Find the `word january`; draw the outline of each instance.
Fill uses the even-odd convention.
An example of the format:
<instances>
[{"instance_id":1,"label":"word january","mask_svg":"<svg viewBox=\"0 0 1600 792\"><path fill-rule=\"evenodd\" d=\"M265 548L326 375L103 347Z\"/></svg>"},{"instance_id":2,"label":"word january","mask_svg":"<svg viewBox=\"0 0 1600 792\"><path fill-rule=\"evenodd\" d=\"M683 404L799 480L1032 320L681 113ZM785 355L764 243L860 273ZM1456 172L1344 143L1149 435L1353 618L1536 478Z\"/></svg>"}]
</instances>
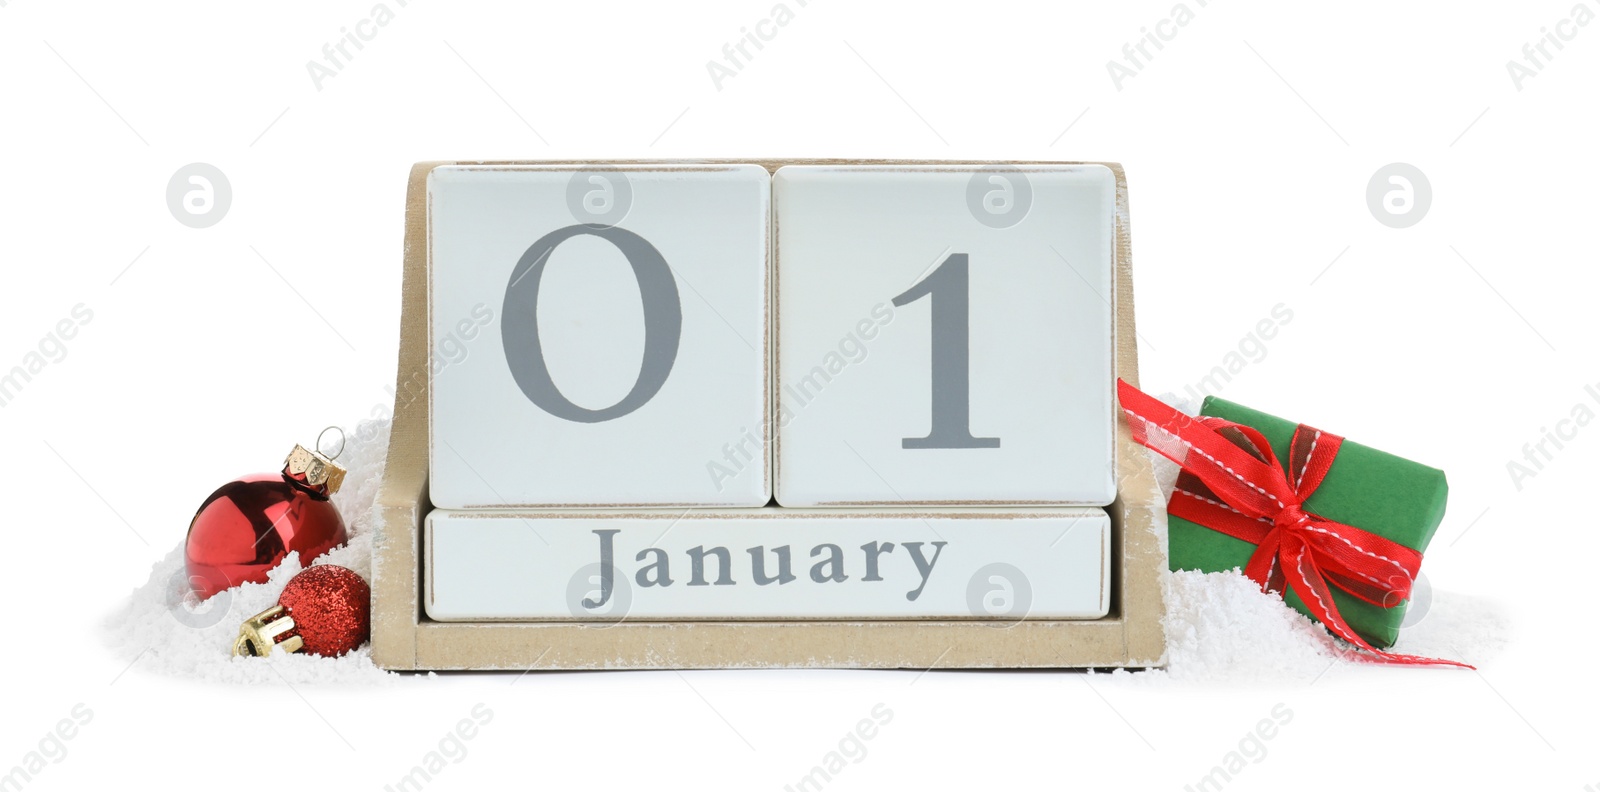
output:
<instances>
[{"instance_id":1,"label":"word january","mask_svg":"<svg viewBox=\"0 0 1600 792\"><path fill-rule=\"evenodd\" d=\"M884 556L908 557L920 576L919 585L905 594L907 601L915 601L926 586L947 541L931 542L931 558L924 553L924 542L904 542L897 547L905 552L896 556L897 545L892 542L869 541L858 548L863 556L859 582L880 582L885 580L879 573L881 563L895 563L895 557L885 561ZM732 576L733 554L727 547L701 545L684 551L691 570L687 586L731 586L739 584ZM748 548L750 581L759 586L787 585L801 579L792 572L790 545L774 546L770 551L776 574L769 574L769 549L760 545ZM598 599L585 597L580 603L587 609L603 608L610 600L615 586L615 538L621 529L595 529L599 547L600 587ZM809 577L814 584L843 583L852 579L846 570L845 551L836 544L821 543L810 549L810 557L818 560L810 566ZM642 563L633 576L639 588L668 587L677 583L672 576L671 559L666 550L648 546L637 554L635 560ZM707 567L714 564L716 569L715 580L708 580Z\"/></svg>"}]
</instances>

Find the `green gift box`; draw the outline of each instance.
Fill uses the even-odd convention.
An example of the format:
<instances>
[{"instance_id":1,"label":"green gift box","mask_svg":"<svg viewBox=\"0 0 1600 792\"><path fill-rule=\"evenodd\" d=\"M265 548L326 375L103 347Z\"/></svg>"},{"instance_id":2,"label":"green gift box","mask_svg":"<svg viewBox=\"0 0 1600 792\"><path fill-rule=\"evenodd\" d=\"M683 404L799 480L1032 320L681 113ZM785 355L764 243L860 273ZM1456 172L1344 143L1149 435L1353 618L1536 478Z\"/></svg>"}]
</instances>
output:
<instances>
[{"instance_id":1,"label":"green gift box","mask_svg":"<svg viewBox=\"0 0 1600 792\"><path fill-rule=\"evenodd\" d=\"M1322 483L1303 504L1306 511L1340 523L1351 525L1423 553L1444 516L1448 490L1444 472L1346 439ZM1244 568L1257 546L1179 517L1169 517L1170 569L1175 570L1221 571ZM1408 602L1386 608L1369 603L1337 588L1331 588L1337 611L1357 634L1379 649L1395 644ZM1206 397L1200 413L1252 427L1265 436L1281 465L1288 466L1289 446L1298 424L1215 397ZM1308 617L1312 615L1293 591L1284 591L1285 602Z\"/></svg>"}]
</instances>

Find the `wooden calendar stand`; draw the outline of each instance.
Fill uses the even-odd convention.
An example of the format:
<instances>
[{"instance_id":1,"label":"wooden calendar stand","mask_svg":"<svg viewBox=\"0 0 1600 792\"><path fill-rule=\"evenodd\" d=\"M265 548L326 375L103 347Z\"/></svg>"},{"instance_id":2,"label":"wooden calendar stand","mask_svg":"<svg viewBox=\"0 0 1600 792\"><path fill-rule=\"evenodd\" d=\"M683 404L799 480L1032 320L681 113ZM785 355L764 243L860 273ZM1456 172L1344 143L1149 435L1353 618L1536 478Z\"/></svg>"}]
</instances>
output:
<instances>
[{"instance_id":1,"label":"wooden calendar stand","mask_svg":"<svg viewBox=\"0 0 1600 792\"><path fill-rule=\"evenodd\" d=\"M1107 509L1112 525L1111 594L1109 615L1096 620L1022 620L1006 626L984 621L681 621L441 623L428 619L423 610L423 521L428 513L429 347L428 175L437 165L514 163L437 163L418 163L411 172L407 196L399 360L392 432L378 500L373 566L372 655L379 667L395 670L568 670L730 668L1006 668L1155 667L1166 662L1160 572L1166 568L1165 506L1145 451L1134 443L1124 422L1118 420L1117 445L1117 498ZM1121 165L1104 163L1116 174L1115 293L1116 375L1138 386L1127 186ZM918 164L887 161L774 160L759 162L770 171L790 164Z\"/></svg>"}]
</instances>

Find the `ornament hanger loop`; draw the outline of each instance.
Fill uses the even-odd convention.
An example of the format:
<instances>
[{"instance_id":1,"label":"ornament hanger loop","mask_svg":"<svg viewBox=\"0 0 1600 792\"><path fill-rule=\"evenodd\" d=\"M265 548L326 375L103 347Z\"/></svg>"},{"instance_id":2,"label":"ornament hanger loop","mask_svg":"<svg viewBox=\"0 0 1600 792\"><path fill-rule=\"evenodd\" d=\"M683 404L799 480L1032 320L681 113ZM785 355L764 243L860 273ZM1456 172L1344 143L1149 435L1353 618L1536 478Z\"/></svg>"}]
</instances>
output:
<instances>
[{"instance_id":1,"label":"ornament hanger loop","mask_svg":"<svg viewBox=\"0 0 1600 792\"><path fill-rule=\"evenodd\" d=\"M327 456L331 460L336 460L342 453L345 448L345 434L341 428L337 426L327 426L318 436L316 442L316 449L319 453L323 453L323 438L329 431L333 431L337 432L339 441L338 450Z\"/></svg>"}]
</instances>

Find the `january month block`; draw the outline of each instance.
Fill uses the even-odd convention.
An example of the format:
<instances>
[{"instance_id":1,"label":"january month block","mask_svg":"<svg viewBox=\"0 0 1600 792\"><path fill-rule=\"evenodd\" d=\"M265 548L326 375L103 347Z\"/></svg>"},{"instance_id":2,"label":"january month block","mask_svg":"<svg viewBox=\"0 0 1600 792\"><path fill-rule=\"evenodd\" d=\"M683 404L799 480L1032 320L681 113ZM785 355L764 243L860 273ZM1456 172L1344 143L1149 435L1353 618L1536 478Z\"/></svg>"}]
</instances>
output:
<instances>
[{"instance_id":1,"label":"january month block","mask_svg":"<svg viewBox=\"0 0 1600 792\"><path fill-rule=\"evenodd\" d=\"M501 620L611 622L665 619L959 619L1011 624L1024 619L1096 619L1108 613L1110 584L1110 522L1100 509L763 509L576 512L433 511L426 520L424 608L437 621Z\"/></svg>"}]
</instances>

